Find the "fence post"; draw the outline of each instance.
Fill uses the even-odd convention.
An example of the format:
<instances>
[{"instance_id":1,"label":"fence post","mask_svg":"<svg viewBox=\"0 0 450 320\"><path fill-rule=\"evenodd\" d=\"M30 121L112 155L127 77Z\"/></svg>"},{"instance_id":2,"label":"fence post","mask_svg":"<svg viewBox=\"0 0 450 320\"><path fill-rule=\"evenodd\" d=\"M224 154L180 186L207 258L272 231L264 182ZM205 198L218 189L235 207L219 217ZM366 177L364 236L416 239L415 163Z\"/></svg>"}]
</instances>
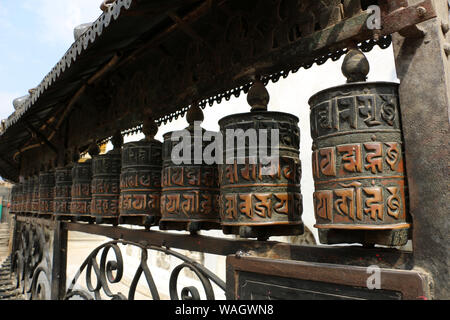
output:
<instances>
[{"instance_id":1,"label":"fence post","mask_svg":"<svg viewBox=\"0 0 450 320\"><path fill-rule=\"evenodd\" d=\"M59 221L56 221L54 232L53 245L52 277L51 286L51 300L61 300L64 298L66 291L66 278L67 256L67 248L68 232L63 222Z\"/></svg>"}]
</instances>

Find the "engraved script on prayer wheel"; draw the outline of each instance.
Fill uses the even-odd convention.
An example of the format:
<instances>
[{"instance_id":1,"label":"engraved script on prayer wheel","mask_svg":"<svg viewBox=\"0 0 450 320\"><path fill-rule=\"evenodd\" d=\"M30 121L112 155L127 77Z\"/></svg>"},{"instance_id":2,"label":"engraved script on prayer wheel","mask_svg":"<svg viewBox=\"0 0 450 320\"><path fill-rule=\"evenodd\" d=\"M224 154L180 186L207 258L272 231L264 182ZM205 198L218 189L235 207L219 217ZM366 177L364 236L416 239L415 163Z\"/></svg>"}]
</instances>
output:
<instances>
[{"instance_id":1,"label":"engraved script on prayer wheel","mask_svg":"<svg viewBox=\"0 0 450 320\"><path fill-rule=\"evenodd\" d=\"M224 164L219 166L219 178L221 190L220 199L220 205L222 226L224 234L235 234L248 238L266 239L271 236L292 235L303 234L304 228L301 218L302 212L302 196L300 191L301 169L301 163L299 158L300 130L298 126L298 118L290 114L278 112L267 112L267 106L269 102L269 95L261 81L257 80L248 93L248 101L252 108L252 112L248 113L231 115L222 119L219 123L224 140ZM234 145L227 145L234 140ZM264 159L264 155L272 157ZM251 143L252 135L255 141Z\"/></svg>"},{"instance_id":2,"label":"engraved script on prayer wheel","mask_svg":"<svg viewBox=\"0 0 450 320\"><path fill-rule=\"evenodd\" d=\"M54 210L54 215L59 216L66 216L71 215L70 210L71 195L72 179L72 169L69 167L65 167L61 168L56 168L55 173L55 179Z\"/></svg>"},{"instance_id":3,"label":"engraved script on prayer wheel","mask_svg":"<svg viewBox=\"0 0 450 320\"><path fill-rule=\"evenodd\" d=\"M25 212L28 213L32 213L32 204L34 188L34 184L33 183L34 181L32 176L30 176L25 179Z\"/></svg>"},{"instance_id":4,"label":"engraved script on prayer wheel","mask_svg":"<svg viewBox=\"0 0 450 320\"><path fill-rule=\"evenodd\" d=\"M186 130L164 134L163 155L162 188L161 210L162 218L160 222L160 230L186 230L193 232L201 230L220 229L220 222L218 204L219 189L217 175L217 164L206 164L203 158L196 162L194 158L196 152L204 153L206 143L201 137L209 133L199 126L203 119L203 114L199 106L193 106L189 111L187 117L189 125ZM174 149L183 145L190 155L182 154L187 157L182 164L173 163L172 154ZM171 141L175 135L182 135L182 141ZM198 151L194 150L197 145Z\"/></svg>"},{"instance_id":5,"label":"engraved script on prayer wheel","mask_svg":"<svg viewBox=\"0 0 450 320\"><path fill-rule=\"evenodd\" d=\"M141 141L131 142L124 145L122 151L122 170L120 178L120 187L121 191L119 203L121 221L126 222L127 220L132 224L140 224L150 226L158 223L161 216L160 205L161 189L162 149L162 143L154 138L158 129L156 123L145 123L143 130L147 137Z\"/></svg>"},{"instance_id":6,"label":"engraved script on prayer wheel","mask_svg":"<svg viewBox=\"0 0 450 320\"><path fill-rule=\"evenodd\" d=\"M91 194L92 172L92 160L88 160L85 162L75 163L72 169L72 175L71 200L70 211L72 215L79 216L90 216L90 207L92 198Z\"/></svg>"},{"instance_id":7,"label":"engraved script on prayer wheel","mask_svg":"<svg viewBox=\"0 0 450 320\"><path fill-rule=\"evenodd\" d=\"M32 205L31 212L34 214L38 214L39 212L39 176L37 175L35 175L32 177L33 181L33 188L32 201Z\"/></svg>"},{"instance_id":8,"label":"engraved script on prayer wheel","mask_svg":"<svg viewBox=\"0 0 450 320\"><path fill-rule=\"evenodd\" d=\"M410 225L407 220L406 193L400 114L398 98L398 84L383 82L365 82L369 69L365 56L357 50L350 50L344 61L343 72L348 78L347 84L322 91L313 96L309 102L311 106L311 132L314 141L312 159L315 184L314 203L316 220L321 242L327 244L356 242L370 245L377 244L397 246L406 244L408 237L408 229Z\"/></svg>"},{"instance_id":9,"label":"engraved script on prayer wheel","mask_svg":"<svg viewBox=\"0 0 450 320\"><path fill-rule=\"evenodd\" d=\"M13 184L11 191L11 207L10 212L11 214L15 214L19 212L18 207L19 185L17 184Z\"/></svg>"},{"instance_id":10,"label":"engraved script on prayer wheel","mask_svg":"<svg viewBox=\"0 0 450 320\"><path fill-rule=\"evenodd\" d=\"M91 188L92 195L91 208L91 215L97 218L97 223L102 223L104 219L116 218L118 221L119 213L120 181L121 167L121 146L123 142L121 139L120 133L117 133L113 139L114 149L106 154L95 156L93 157L92 176L93 176Z\"/></svg>"},{"instance_id":11,"label":"engraved script on prayer wheel","mask_svg":"<svg viewBox=\"0 0 450 320\"><path fill-rule=\"evenodd\" d=\"M24 183L22 178L21 178L17 188L17 198L16 196L17 202L17 213L22 213L23 211L23 195Z\"/></svg>"},{"instance_id":12,"label":"engraved script on prayer wheel","mask_svg":"<svg viewBox=\"0 0 450 320\"><path fill-rule=\"evenodd\" d=\"M41 172L39 175L39 215L49 215L53 214L54 193L55 181L55 174L53 170L48 172Z\"/></svg>"}]
</instances>

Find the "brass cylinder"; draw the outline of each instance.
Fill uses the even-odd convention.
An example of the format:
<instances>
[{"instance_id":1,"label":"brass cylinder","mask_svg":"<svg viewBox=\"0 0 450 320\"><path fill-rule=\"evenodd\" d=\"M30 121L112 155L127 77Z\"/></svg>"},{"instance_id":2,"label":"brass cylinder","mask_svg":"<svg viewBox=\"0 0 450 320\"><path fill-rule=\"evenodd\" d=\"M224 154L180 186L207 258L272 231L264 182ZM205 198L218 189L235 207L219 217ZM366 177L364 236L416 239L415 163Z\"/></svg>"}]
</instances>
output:
<instances>
[{"instance_id":1,"label":"brass cylinder","mask_svg":"<svg viewBox=\"0 0 450 320\"><path fill-rule=\"evenodd\" d=\"M92 195L91 208L91 215L98 218L119 218L119 212L120 181L121 165L121 154L112 152L107 154L95 156L93 159L92 174L93 178L91 188Z\"/></svg>"},{"instance_id":2,"label":"brass cylinder","mask_svg":"<svg viewBox=\"0 0 450 320\"><path fill-rule=\"evenodd\" d=\"M125 222L129 221L132 224L154 225L159 222L161 215L160 207L161 189L162 147L162 142L153 139L150 141L145 140L124 144L122 151L122 166L120 180L120 197L119 204L121 221Z\"/></svg>"},{"instance_id":3,"label":"brass cylinder","mask_svg":"<svg viewBox=\"0 0 450 320\"><path fill-rule=\"evenodd\" d=\"M72 215L77 216L91 216L90 208L92 199L91 189L92 177L92 160L88 160L83 163L77 163L73 165L72 172L71 202L70 211Z\"/></svg>"},{"instance_id":4,"label":"brass cylinder","mask_svg":"<svg viewBox=\"0 0 450 320\"><path fill-rule=\"evenodd\" d=\"M54 171L42 172L39 175L39 215L49 215L53 214L54 205L54 196L55 178L55 174Z\"/></svg>"},{"instance_id":5,"label":"brass cylinder","mask_svg":"<svg viewBox=\"0 0 450 320\"><path fill-rule=\"evenodd\" d=\"M309 102L311 106L311 130L313 141L312 163L316 190L314 197L315 214L321 242L327 244L356 242L366 244L378 244L394 246L404 245L408 239L408 230L411 226L407 212L407 197L398 91L398 84L385 82L370 82L358 81L324 90L314 95ZM349 69L350 58L357 61L364 60L362 53L355 52L344 62L343 70Z\"/></svg>"}]
</instances>

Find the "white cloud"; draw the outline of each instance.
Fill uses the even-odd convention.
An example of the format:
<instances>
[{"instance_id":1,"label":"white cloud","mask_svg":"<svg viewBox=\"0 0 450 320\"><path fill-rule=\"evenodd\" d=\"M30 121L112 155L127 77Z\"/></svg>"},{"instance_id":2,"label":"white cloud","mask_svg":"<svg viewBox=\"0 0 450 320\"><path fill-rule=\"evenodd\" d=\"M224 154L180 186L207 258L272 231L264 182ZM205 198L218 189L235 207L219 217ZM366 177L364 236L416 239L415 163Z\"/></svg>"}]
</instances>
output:
<instances>
[{"instance_id":1,"label":"white cloud","mask_svg":"<svg viewBox=\"0 0 450 320\"><path fill-rule=\"evenodd\" d=\"M50 44L59 44L63 43L69 46L73 41L73 29L77 26L83 23L93 22L100 16L101 12L99 8L101 1L85 0L66 0L62 1L46 0L26 0L23 5L25 9L32 11L42 20L42 28L38 32L42 40Z\"/></svg>"}]
</instances>

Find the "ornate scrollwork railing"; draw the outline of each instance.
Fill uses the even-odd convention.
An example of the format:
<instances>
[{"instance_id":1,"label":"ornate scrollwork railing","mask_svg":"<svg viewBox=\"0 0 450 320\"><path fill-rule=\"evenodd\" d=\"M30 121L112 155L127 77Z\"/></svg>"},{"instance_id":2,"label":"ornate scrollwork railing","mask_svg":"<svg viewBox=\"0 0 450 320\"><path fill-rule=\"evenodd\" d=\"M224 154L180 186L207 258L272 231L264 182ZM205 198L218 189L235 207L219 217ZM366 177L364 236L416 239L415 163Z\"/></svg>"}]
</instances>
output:
<instances>
[{"instance_id":1,"label":"ornate scrollwork railing","mask_svg":"<svg viewBox=\"0 0 450 320\"><path fill-rule=\"evenodd\" d=\"M88 257L81 266L71 283L66 294L65 299L102 300L102 291L110 300L134 300L139 282L143 275L153 300L160 300L160 293L148 264L149 255L148 250L160 252L179 259L183 262L172 270L170 277L169 284L170 299L174 300L201 300L200 290L193 286L189 286L182 288L180 297L178 294L178 285L180 273L183 269L187 268L195 274L203 287L204 292L207 300L215 300L215 295L212 284L216 284L221 290L225 291L225 282L202 265L183 255L167 248L152 246L147 246L126 241L117 240L102 245L95 249ZM110 285L120 283L124 276L124 261L119 244L126 245L130 245L140 249L140 262L129 287L129 291L127 296L120 292L115 293L111 290ZM85 271L86 289L76 289L75 287L84 271ZM108 255L111 251L114 255L113 259L108 259ZM97 261L100 254L100 265Z\"/></svg>"},{"instance_id":2,"label":"ornate scrollwork railing","mask_svg":"<svg viewBox=\"0 0 450 320\"><path fill-rule=\"evenodd\" d=\"M16 279L16 287L21 289L21 293L31 300L45 300L49 299L51 276L51 262L49 252L50 237L43 226L23 223L19 225L20 235L17 249L14 254L14 268Z\"/></svg>"}]
</instances>

